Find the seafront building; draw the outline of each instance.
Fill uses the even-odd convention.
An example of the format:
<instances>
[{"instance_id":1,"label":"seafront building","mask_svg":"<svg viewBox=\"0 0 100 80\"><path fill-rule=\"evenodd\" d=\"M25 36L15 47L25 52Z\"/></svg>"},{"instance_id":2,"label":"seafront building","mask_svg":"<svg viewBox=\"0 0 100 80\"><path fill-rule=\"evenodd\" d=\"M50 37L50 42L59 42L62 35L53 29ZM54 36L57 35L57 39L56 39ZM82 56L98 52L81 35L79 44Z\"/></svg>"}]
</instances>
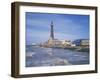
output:
<instances>
[{"instance_id":1,"label":"seafront building","mask_svg":"<svg viewBox=\"0 0 100 80\"><path fill-rule=\"evenodd\" d=\"M84 46L88 47L89 45L89 39L78 39L74 41L73 40L73 44L75 44L75 46Z\"/></svg>"}]
</instances>

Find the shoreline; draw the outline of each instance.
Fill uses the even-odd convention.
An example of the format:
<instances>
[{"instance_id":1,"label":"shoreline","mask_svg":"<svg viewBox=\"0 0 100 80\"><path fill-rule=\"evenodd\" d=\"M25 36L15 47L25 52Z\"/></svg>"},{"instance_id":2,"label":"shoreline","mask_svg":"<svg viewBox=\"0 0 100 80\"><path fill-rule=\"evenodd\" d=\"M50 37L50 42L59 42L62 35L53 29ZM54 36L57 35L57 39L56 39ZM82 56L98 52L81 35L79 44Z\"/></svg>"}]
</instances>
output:
<instances>
[{"instance_id":1,"label":"shoreline","mask_svg":"<svg viewBox=\"0 0 100 80\"><path fill-rule=\"evenodd\" d=\"M66 49L75 51L84 52L89 52L89 47L78 46L72 47L73 46L61 47L50 47L46 46L34 45L25 45L28 46L33 46L45 48L51 48L62 49Z\"/></svg>"}]
</instances>

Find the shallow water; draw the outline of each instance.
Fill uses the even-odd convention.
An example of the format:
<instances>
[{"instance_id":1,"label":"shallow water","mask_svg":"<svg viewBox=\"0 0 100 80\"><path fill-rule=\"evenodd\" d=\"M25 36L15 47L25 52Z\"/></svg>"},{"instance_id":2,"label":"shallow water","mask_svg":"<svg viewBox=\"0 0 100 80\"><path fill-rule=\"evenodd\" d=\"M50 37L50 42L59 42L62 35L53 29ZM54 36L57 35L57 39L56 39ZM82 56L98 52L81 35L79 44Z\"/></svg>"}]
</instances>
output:
<instances>
[{"instance_id":1,"label":"shallow water","mask_svg":"<svg viewBox=\"0 0 100 80\"><path fill-rule=\"evenodd\" d=\"M73 50L64 49L50 48L45 48L33 46L26 46L26 67L34 67L39 66L37 67L42 66L55 66L60 65L58 66L64 65L62 66L67 65L76 65L89 64L89 52L80 52Z\"/></svg>"}]
</instances>

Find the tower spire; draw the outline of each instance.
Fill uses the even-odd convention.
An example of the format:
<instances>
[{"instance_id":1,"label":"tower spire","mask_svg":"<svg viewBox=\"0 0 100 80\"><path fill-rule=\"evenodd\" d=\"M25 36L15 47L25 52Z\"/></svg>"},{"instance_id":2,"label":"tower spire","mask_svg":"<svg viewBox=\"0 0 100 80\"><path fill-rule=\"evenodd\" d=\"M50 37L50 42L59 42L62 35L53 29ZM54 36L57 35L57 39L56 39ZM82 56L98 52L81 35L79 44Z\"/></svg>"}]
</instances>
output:
<instances>
[{"instance_id":1,"label":"tower spire","mask_svg":"<svg viewBox=\"0 0 100 80\"><path fill-rule=\"evenodd\" d=\"M54 27L53 22L52 20L51 23L51 28L50 33L50 37L53 41L54 37L54 32L53 25Z\"/></svg>"}]
</instances>

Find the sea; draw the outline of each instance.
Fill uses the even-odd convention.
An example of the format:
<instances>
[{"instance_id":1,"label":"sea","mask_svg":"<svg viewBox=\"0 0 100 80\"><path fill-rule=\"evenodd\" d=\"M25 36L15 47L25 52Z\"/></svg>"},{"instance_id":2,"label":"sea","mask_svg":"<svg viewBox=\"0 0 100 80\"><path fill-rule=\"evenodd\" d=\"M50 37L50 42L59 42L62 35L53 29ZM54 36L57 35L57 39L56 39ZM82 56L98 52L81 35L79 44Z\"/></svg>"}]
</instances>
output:
<instances>
[{"instance_id":1,"label":"sea","mask_svg":"<svg viewBox=\"0 0 100 80\"><path fill-rule=\"evenodd\" d=\"M81 52L74 50L65 49L59 48L48 48L36 46L28 45L26 45L26 54L25 58L26 62L25 63L26 67L34 67L49 66L60 66L75 65L82 65L89 64L89 52Z\"/></svg>"}]
</instances>

